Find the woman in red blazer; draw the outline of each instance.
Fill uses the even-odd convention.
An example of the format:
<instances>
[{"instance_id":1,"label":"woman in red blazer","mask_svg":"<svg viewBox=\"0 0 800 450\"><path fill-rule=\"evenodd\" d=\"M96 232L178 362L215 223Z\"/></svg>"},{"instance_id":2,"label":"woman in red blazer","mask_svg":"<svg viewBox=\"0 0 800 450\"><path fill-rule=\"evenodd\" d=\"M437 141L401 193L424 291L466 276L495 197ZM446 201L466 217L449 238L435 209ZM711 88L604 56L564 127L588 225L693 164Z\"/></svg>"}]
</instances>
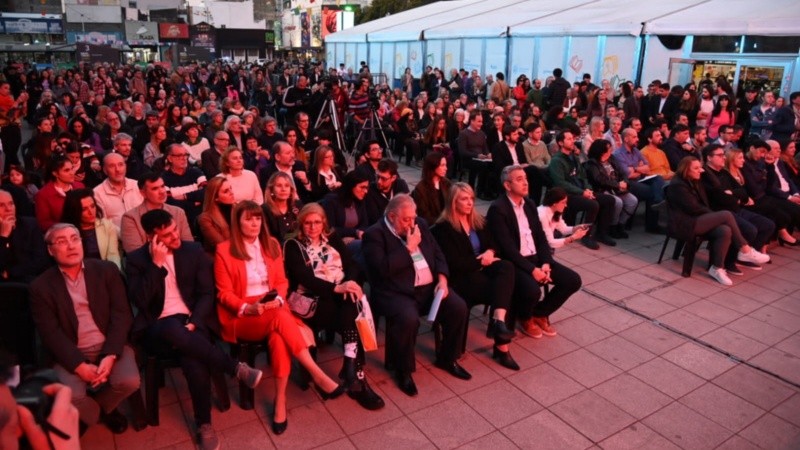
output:
<instances>
[{"instance_id":1,"label":"woman in red blazer","mask_svg":"<svg viewBox=\"0 0 800 450\"><path fill-rule=\"evenodd\" d=\"M285 300L289 283L285 275L283 260L279 243L269 235L261 207L252 201L242 201L233 208L231 224L231 239L217 245L214 268L218 297L217 310L221 326L222 339L233 344L238 340L253 341L267 340L270 352L271 365L276 382L276 393L273 429L274 434L282 434L287 427L286 408L286 390L291 367L290 354L295 356L308 371L324 399L339 397L345 390L324 373L313 360L295 319ZM279 293L276 299L261 303L261 299L273 289Z\"/></svg>"}]
</instances>

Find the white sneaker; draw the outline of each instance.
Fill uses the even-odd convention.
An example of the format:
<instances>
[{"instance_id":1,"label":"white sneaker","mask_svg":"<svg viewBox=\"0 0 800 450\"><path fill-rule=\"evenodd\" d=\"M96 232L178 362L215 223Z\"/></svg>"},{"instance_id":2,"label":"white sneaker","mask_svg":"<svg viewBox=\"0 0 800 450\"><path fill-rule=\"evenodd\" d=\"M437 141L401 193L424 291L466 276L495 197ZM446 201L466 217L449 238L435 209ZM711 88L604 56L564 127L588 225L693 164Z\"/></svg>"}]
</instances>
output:
<instances>
[{"instance_id":1,"label":"white sneaker","mask_svg":"<svg viewBox=\"0 0 800 450\"><path fill-rule=\"evenodd\" d=\"M741 261L754 263L757 264L764 264L770 261L770 257L752 248L751 251L747 253L744 253L740 251L738 252L737 259Z\"/></svg>"},{"instance_id":2,"label":"white sneaker","mask_svg":"<svg viewBox=\"0 0 800 450\"><path fill-rule=\"evenodd\" d=\"M712 265L709 269L708 274L713 278L721 284L732 287L733 283L728 276L726 270Z\"/></svg>"}]
</instances>

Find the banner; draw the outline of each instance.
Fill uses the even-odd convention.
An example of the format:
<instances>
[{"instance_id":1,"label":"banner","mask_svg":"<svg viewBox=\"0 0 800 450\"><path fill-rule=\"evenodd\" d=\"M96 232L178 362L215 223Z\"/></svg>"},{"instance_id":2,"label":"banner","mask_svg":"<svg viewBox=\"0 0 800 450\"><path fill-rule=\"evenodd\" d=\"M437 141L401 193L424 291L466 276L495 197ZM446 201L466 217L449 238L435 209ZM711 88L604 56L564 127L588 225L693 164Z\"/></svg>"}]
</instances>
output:
<instances>
[{"instance_id":1,"label":"banner","mask_svg":"<svg viewBox=\"0 0 800 450\"><path fill-rule=\"evenodd\" d=\"M126 21L125 23L126 39L129 46L154 46L158 45L158 25L156 22L136 21Z\"/></svg>"},{"instance_id":2,"label":"banner","mask_svg":"<svg viewBox=\"0 0 800 450\"><path fill-rule=\"evenodd\" d=\"M160 39L164 40L189 39L189 28L187 24L175 23L158 23L159 31L159 35Z\"/></svg>"},{"instance_id":3,"label":"banner","mask_svg":"<svg viewBox=\"0 0 800 450\"><path fill-rule=\"evenodd\" d=\"M306 48L310 47L311 43L311 17L310 10L301 12L300 16L301 32L301 47Z\"/></svg>"},{"instance_id":4,"label":"banner","mask_svg":"<svg viewBox=\"0 0 800 450\"><path fill-rule=\"evenodd\" d=\"M338 31L338 18L339 10L337 7L327 6L322 6L321 31L321 38L324 39L329 34L334 33Z\"/></svg>"},{"instance_id":5,"label":"banner","mask_svg":"<svg viewBox=\"0 0 800 450\"><path fill-rule=\"evenodd\" d=\"M64 31L61 19L36 18L0 18L0 32L10 34L63 34Z\"/></svg>"},{"instance_id":6,"label":"banner","mask_svg":"<svg viewBox=\"0 0 800 450\"><path fill-rule=\"evenodd\" d=\"M106 45L96 45L85 43L78 43L76 46L76 60L79 62L83 62L92 64L96 63L115 62L115 63L119 62L119 50Z\"/></svg>"},{"instance_id":7,"label":"banner","mask_svg":"<svg viewBox=\"0 0 800 450\"><path fill-rule=\"evenodd\" d=\"M75 32L67 32L67 43L71 44L76 43L87 43L95 45L104 45L121 46L124 42L122 33L118 32L91 32L87 33Z\"/></svg>"},{"instance_id":8,"label":"banner","mask_svg":"<svg viewBox=\"0 0 800 450\"><path fill-rule=\"evenodd\" d=\"M210 53L215 53L216 43L216 29L212 26L206 23L200 23L190 28L190 33L191 45L195 47L206 48Z\"/></svg>"},{"instance_id":9,"label":"banner","mask_svg":"<svg viewBox=\"0 0 800 450\"><path fill-rule=\"evenodd\" d=\"M317 48L322 47L321 27L322 17L320 8L316 8L312 10L311 17L311 39L310 46Z\"/></svg>"}]
</instances>

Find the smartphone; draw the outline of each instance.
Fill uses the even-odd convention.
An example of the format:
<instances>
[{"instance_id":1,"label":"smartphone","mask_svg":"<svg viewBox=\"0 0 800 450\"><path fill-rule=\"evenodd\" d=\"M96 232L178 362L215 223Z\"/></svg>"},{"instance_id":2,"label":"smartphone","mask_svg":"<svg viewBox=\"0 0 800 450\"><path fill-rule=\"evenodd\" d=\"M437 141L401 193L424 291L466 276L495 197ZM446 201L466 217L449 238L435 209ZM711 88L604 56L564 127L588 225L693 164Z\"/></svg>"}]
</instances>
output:
<instances>
[{"instance_id":1,"label":"smartphone","mask_svg":"<svg viewBox=\"0 0 800 450\"><path fill-rule=\"evenodd\" d=\"M272 301L276 299L279 293L275 290L271 290L262 297L263 298L259 300L259 303L266 303L270 301Z\"/></svg>"}]
</instances>

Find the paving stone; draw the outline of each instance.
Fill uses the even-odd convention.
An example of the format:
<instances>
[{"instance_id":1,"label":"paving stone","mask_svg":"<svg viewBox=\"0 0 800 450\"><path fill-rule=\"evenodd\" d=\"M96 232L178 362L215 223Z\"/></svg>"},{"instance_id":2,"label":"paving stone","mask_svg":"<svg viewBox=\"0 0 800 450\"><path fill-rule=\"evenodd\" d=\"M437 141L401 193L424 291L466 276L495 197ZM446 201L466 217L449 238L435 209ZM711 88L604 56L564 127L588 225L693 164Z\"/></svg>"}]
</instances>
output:
<instances>
[{"instance_id":1,"label":"paving stone","mask_svg":"<svg viewBox=\"0 0 800 450\"><path fill-rule=\"evenodd\" d=\"M766 412L760 408L711 383L707 383L679 400L683 404L691 408L704 416L734 432L738 432L754 422Z\"/></svg>"},{"instance_id":2,"label":"paving stone","mask_svg":"<svg viewBox=\"0 0 800 450\"><path fill-rule=\"evenodd\" d=\"M495 428L460 398L453 398L414 413L410 414L409 419L439 448L454 448L492 432Z\"/></svg>"},{"instance_id":3,"label":"paving stone","mask_svg":"<svg viewBox=\"0 0 800 450\"><path fill-rule=\"evenodd\" d=\"M800 443L800 428L789 423L771 414L767 414L738 434L749 441L756 443L763 448L772 449L797 448Z\"/></svg>"},{"instance_id":4,"label":"paving stone","mask_svg":"<svg viewBox=\"0 0 800 450\"><path fill-rule=\"evenodd\" d=\"M629 370L647 361L656 357L654 354L617 335L616 335L585 347L591 352L608 362L624 370Z\"/></svg>"},{"instance_id":5,"label":"paving stone","mask_svg":"<svg viewBox=\"0 0 800 450\"><path fill-rule=\"evenodd\" d=\"M708 380L712 379L735 366L735 363L728 358L699 345L691 342L682 345L662 355L662 357Z\"/></svg>"},{"instance_id":6,"label":"paving stone","mask_svg":"<svg viewBox=\"0 0 800 450\"><path fill-rule=\"evenodd\" d=\"M585 349L580 349L576 351L550 361L551 365L562 372L580 383L585 387L590 388L622 373L622 370L607 362Z\"/></svg>"},{"instance_id":7,"label":"paving stone","mask_svg":"<svg viewBox=\"0 0 800 450\"><path fill-rule=\"evenodd\" d=\"M622 374L591 389L616 405L629 414L638 419L646 417L673 401L670 397L640 380L628 374Z\"/></svg>"},{"instance_id":8,"label":"paving stone","mask_svg":"<svg viewBox=\"0 0 800 450\"><path fill-rule=\"evenodd\" d=\"M548 364L542 364L509 377L508 381L542 405L548 407L583 390L582 386Z\"/></svg>"},{"instance_id":9,"label":"paving stone","mask_svg":"<svg viewBox=\"0 0 800 450\"><path fill-rule=\"evenodd\" d=\"M680 448L639 421L627 427L600 443L600 447L604 449L615 450L679 450Z\"/></svg>"},{"instance_id":10,"label":"paving stone","mask_svg":"<svg viewBox=\"0 0 800 450\"><path fill-rule=\"evenodd\" d=\"M656 358L633 369L629 373L644 382L675 399L679 398L695 389L703 384L703 379L680 367L662 358Z\"/></svg>"},{"instance_id":11,"label":"paving stone","mask_svg":"<svg viewBox=\"0 0 800 450\"><path fill-rule=\"evenodd\" d=\"M584 391L550 407L550 411L594 442L598 442L616 433L635 422L634 418L623 411L607 400L592 391Z\"/></svg>"},{"instance_id":12,"label":"paving stone","mask_svg":"<svg viewBox=\"0 0 800 450\"><path fill-rule=\"evenodd\" d=\"M540 411L544 408L506 380L500 380L493 383L462 395L461 398L490 423L497 428L501 428Z\"/></svg>"},{"instance_id":13,"label":"paving stone","mask_svg":"<svg viewBox=\"0 0 800 450\"><path fill-rule=\"evenodd\" d=\"M792 396L796 391L784 383L753 368L740 364L712 380L713 383L765 410L770 410Z\"/></svg>"},{"instance_id":14,"label":"paving stone","mask_svg":"<svg viewBox=\"0 0 800 450\"><path fill-rule=\"evenodd\" d=\"M643 420L643 423L669 440L680 447L688 449L712 449L719 445L732 436L731 432L713 422L687 407L677 402L669 405Z\"/></svg>"},{"instance_id":15,"label":"paving stone","mask_svg":"<svg viewBox=\"0 0 800 450\"><path fill-rule=\"evenodd\" d=\"M566 449L585 449L592 446L592 442L587 439L576 430L547 410L545 410L502 429L503 433L520 448L527 449L559 450Z\"/></svg>"}]
</instances>

